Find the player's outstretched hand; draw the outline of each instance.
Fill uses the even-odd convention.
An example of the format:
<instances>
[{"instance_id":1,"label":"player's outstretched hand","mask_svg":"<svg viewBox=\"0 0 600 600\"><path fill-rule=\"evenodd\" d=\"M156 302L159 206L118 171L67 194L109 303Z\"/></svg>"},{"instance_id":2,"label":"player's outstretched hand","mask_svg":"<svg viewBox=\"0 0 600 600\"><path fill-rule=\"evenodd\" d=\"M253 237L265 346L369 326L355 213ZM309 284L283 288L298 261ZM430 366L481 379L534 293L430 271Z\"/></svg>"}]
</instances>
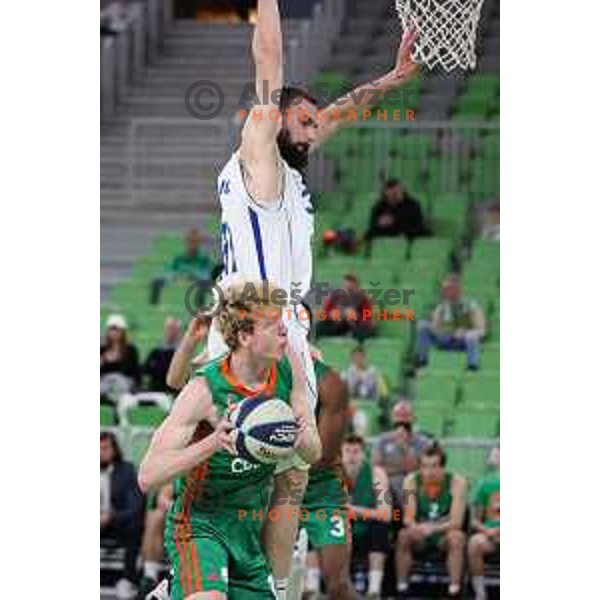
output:
<instances>
[{"instance_id":1,"label":"player's outstretched hand","mask_svg":"<svg viewBox=\"0 0 600 600\"><path fill-rule=\"evenodd\" d=\"M198 316L193 317L188 326L185 336L196 345L205 342L208 336L211 320L204 316L196 315Z\"/></svg>"},{"instance_id":2,"label":"player's outstretched hand","mask_svg":"<svg viewBox=\"0 0 600 600\"><path fill-rule=\"evenodd\" d=\"M215 431L217 450L223 450L236 455L235 444L235 431L232 423L227 418L222 418L217 424Z\"/></svg>"},{"instance_id":3,"label":"player's outstretched hand","mask_svg":"<svg viewBox=\"0 0 600 600\"><path fill-rule=\"evenodd\" d=\"M405 80L413 76L418 72L419 66L412 58L411 55L414 49L418 34L416 27L413 26L404 32L402 38L397 54L396 64L394 70L395 77L399 80Z\"/></svg>"}]
</instances>

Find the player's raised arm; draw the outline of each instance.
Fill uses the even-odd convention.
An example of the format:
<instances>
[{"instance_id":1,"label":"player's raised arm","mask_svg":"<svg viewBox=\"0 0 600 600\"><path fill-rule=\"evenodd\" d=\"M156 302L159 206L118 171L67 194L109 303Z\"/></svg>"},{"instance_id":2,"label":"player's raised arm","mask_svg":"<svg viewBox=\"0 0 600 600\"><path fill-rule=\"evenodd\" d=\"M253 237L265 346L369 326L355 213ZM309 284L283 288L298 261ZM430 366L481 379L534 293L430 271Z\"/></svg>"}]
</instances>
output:
<instances>
[{"instance_id":1,"label":"player's raised arm","mask_svg":"<svg viewBox=\"0 0 600 600\"><path fill-rule=\"evenodd\" d=\"M316 141L311 147L312 152L338 131L348 122L347 117L351 110L355 110L359 118L363 111L378 105L383 98L385 93L400 87L412 78L418 71L418 64L412 60L411 55L418 35L416 29L409 29L404 32L397 54L396 64L390 72L377 79L358 87L347 95L335 101L325 109L326 118L319 119L319 127Z\"/></svg>"},{"instance_id":2,"label":"player's raised arm","mask_svg":"<svg viewBox=\"0 0 600 600\"><path fill-rule=\"evenodd\" d=\"M210 319L206 319L200 316L196 316L190 322L185 334L172 358L166 378L166 382L168 386L174 389L181 389L187 381L190 373L190 366L198 345L206 342L207 337L210 324Z\"/></svg>"},{"instance_id":3,"label":"player's raised arm","mask_svg":"<svg viewBox=\"0 0 600 600\"><path fill-rule=\"evenodd\" d=\"M283 47L278 0L258 0L257 20L253 37L252 50L256 72L256 91L263 101L250 113L243 128L240 155L246 187L253 199L262 204L271 204L277 201L281 192L281 179L280 158L276 140L282 123L279 117L279 104L272 101L278 98L283 85ZM268 91L268 101L265 105L264 91L265 87Z\"/></svg>"},{"instance_id":4,"label":"player's raised arm","mask_svg":"<svg viewBox=\"0 0 600 600\"><path fill-rule=\"evenodd\" d=\"M204 380L200 378L188 383L177 397L171 412L154 434L149 448L140 466L138 477L138 483L143 492L158 488L179 475L188 471L209 458L219 449L231 449L229 433L232 428L231 424L223 419L218 423L214 432L199 441L190 444L198 423L204 420L216 421L215 411L210 392Z\"/></svg>"}]
</instances>

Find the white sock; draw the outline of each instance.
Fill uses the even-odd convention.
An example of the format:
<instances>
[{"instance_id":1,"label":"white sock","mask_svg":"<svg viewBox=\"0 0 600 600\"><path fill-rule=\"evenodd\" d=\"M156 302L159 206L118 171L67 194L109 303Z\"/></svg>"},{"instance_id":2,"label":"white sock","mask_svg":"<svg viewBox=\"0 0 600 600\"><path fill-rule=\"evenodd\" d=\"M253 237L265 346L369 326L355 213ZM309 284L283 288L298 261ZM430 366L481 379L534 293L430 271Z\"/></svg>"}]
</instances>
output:
<instances>
[{"instance_id":1,"label":"white sock","mask_svg":"<svg viewBox=\"0 0 600 600\"><path fill-rule=\"evenodd\" d=\"M275 579L274 584L275 582L275 587L276 593L278 600L286 600L287 590L289 578L283 578L279 579Z\"/></svg>"},{"instance_id":2,"label":"white sock","mask_svg":"<svg viewBox=\"0 0 600 600\"><path fill-rule=\"evenodd\" d=\"M485 581L484 576L472 576L472 582L473 588L475 592L477 600L482 600L486 598Z\"/></svg>"},{"instance_id":3,"label":"white sock","mask_svg":"<svg viewBox=\"0 0 600 600\"><path fill-rule=\"evenodd\" d=\"M320 571L318 567L311 567L307 569L305 584L305 591L307 592L314 593L319 592L320 586Z\"/></svg>"},{"instance_id":4,"label":"white sock","mask_svg":"<svg viewBox=\"0 0 600 600\"><path fill-rule=\"evenodd\" d=\"M451 583L448 588L448 592L450 595L454 595L459 592L460 588L460 585L459 584Z\"/></svg>"},{"instance_id":5,"label":"white sock","mask_svg":"<svg viewBox=\"0 0 600 600\"><path fill-rule=\"evenodd\" d=\"M148 561L144 561L143 568L143 572L144 576L154 580L158 580L159 576L162 566L160 562L146 560Z\"/></svg>"},{"instance_id":6,"label":"white sock","mask_svg":"<svg viewBox=\"0 0 600 600\"><path fill-rule=\"evenodd\" d=\"M406 578L404 578L400 577L399 579L398 577L397 590L399 592L403 592L407 591L408 587L408 582Z\"/></svg>"},{"instance_id":7,"label":"white sock","mask_svg":"<svg viewBox=\"0 0 600 600\"><path fill-rule=\"evenodd\" d=\"M369 575L368 592L369 595L376 595L380 594L382 584L383 580L383 571L374 569L369 571Z\"/></svg>"}]
</instances>

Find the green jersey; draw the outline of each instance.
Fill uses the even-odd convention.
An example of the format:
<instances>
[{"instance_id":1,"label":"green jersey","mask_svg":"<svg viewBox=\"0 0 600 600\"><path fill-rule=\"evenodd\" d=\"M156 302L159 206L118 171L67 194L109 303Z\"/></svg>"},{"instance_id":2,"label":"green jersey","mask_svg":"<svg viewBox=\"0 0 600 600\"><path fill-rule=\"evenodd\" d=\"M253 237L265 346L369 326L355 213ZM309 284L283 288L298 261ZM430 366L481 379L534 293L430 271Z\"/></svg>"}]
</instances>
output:
<instances>
[{"instance_id":1,"label":"green jersey","mask_svg":"<svg viewBox=\"0 0 600 600\"><path fill-rule=\"evenodd\" d=\"M478 483L474 495L473 505L477 508L483 509L483 523L485 527L492 528L496 528L500 527L500 472L489 475Z\"/></svg>"},{"instance_id":2,"label":"green jersey","mask_svg":"<svg viewBox=\"0 0 600 600\"><path fill-rule=\"evenodd\" d=\"M224 451L218 451L209 460L199 465L189 473L177 479L175 483L175 496L171 512L172 517L175 521L191 519L192 531L195 521L209 521L213 524L221 518L221 514L243 510L258 510L266 508L269 500L269 485L275 469L274 464L253 463ZM212 398L218 418L224 416L231 407L245 398L257 394L256 390L249 389L234 379L229 367L230 354L209 363L198 371L198 375L204 377L211 392ZM289 403L292 384L291 368L286 358L272 365L266 384L258 392L268 397L275 397ZM200 424L196 433L196 439L201 439L206 432L206 424Z\"/></svg>"},{"instance_id":3,"label":"green jersey","mask_svg":"<svg viewBox=\"0 0 600 600\"><path fill-rule=\"evenodd\" d=\"M362 507L376 509L376 500L374 488L373 473L373 466L370 459L364 459L356 479L354 482L348 482L349 493L352 505ZM359 537L368 535L370 527L370 522L357 518L353 525L353 536Z\"/></svg>"},{"instance_id":4,"label":"green jersey","mask_svg":"<svg viewBox=\"0 0 600 600\"><path fill-rule=\"evenodd\" d=\"M447 517L450 513L452 502L452 495L451 490L453 478L453 473L446 472L440 484L430 485L425 486L419 473L416 474L417 506L416 522L433 522L441 520Z\"/></svg>"}]
</instances>

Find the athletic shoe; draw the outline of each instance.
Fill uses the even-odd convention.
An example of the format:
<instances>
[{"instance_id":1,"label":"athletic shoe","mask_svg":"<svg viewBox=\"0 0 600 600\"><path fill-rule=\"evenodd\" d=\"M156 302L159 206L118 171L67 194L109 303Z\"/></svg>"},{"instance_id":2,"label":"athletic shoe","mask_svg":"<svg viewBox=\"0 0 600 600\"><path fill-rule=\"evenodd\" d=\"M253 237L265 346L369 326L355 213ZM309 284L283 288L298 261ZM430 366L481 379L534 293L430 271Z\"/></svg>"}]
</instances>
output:
<instances>
[{"instance_id":1,"label":"athletic shoe","mask_svg":"<svg viewBox=\"0 0 600 600\"><path fill-rule=\"evenodd\" d=\"M154 590L149 593L145 598L145 600L170 600L169 587L169 583L167 579L163 579Z\"/></svg>"}]
</instances>

